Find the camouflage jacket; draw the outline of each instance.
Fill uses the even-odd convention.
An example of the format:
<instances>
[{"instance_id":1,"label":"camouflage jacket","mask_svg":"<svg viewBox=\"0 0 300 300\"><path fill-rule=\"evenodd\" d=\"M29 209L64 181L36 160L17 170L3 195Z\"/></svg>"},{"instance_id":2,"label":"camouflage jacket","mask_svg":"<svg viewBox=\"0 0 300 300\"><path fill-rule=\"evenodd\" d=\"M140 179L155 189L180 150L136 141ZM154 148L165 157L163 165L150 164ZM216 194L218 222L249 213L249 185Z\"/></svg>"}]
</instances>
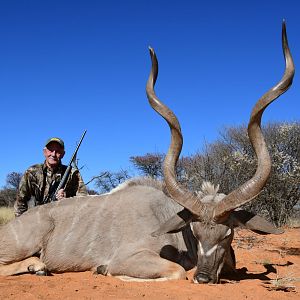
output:
<instances>
[{"instance_id":1,"label":"camouflage jacket","mask_svg":"<svg viewBox=\"0 0 300 300\"><path fill-rule=\"evenodd\" d=\"M28 202L32 199L34 203L32 204L35 206L44 204L48 202L47 197L49 190L53 185L53 190L57 187L64 173L67 168L67 166L61 164L55 172L48 168L45 163L43 164L38 164L34 165L27 169L21 179L17 195L16 201L14 207L16 216L19 216L23 213L28 210ZM67 182L65 189L66 197L70 197L78 195L87 195L87 190L78 169L72 168L71 173Z\"/></svg>"}]
</instances>

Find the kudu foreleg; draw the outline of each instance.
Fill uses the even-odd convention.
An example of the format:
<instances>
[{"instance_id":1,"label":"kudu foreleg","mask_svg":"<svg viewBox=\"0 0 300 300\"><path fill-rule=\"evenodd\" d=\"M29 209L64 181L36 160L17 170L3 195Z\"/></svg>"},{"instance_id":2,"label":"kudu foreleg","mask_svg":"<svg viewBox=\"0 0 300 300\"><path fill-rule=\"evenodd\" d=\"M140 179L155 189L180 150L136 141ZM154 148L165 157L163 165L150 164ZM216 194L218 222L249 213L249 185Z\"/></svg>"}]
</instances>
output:
<instances>
[{"instance_id":1,"label":"kudu foreleg","mask_svg":"<svg viewBox=\"0 0 300 300\"><path fill-rule=\"evenodd\" d=\"M47 273L46 266L43 262L42 263L38 257L31 257L24 260L17 262L12 263L5 265L0 265L0 275L8 276L11 275L15 275L25 273L34 273L38 275L46 275Z\"/></svg>"},{"instance_id":2,"label":"kudu foreleg","mask_svg":"<svg viewBox=\"0 0 300 300\"><path fill-rule=\"evenodd\" d=\"M49 237L54 227L52 219L46 216L40 216L39 213L33 214L25 213L19 217L0 227L0 275L14 275L22 273L35 273L39 275L45 275L46 271L46 266L39 258L35 256L38 253L42 253L43 248L45 248Z\"/></svg>"},{"instance_id":3,"label":"kudu foreleg","mask_svg":"<svg viewBox=\"0 0 300 300\"><path fill-rule=\"evenodd\" d=\"M131 256L120 261L115 261L113 265L109 265L107 268L107 275L115 276L123 280L130 281L159 281L177 279L186 279L186 272L183 267L178 264L162 258L156 253L152 251L148 250L143 250Z\"/></svg>"}]
</instances>

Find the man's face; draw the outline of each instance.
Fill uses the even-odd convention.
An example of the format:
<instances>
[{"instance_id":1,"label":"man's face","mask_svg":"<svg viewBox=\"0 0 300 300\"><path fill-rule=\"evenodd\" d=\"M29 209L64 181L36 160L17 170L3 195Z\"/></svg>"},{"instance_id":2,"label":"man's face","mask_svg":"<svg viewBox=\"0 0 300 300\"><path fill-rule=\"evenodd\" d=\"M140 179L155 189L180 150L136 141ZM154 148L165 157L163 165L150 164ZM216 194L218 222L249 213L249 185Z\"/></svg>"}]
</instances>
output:
<instances>
[{"instance_id":1,"label":"man's face","mask_svg":"<svg viewBox=\"0 0 300 300\"><path fill-rule=\"evenodd\" d=\"M50 142L43 150L44 155L46 160L46 163L48 167L54 168L58 166L65 153L64 149L59 143L55 142Z\"/></svg>"}]
</instances>

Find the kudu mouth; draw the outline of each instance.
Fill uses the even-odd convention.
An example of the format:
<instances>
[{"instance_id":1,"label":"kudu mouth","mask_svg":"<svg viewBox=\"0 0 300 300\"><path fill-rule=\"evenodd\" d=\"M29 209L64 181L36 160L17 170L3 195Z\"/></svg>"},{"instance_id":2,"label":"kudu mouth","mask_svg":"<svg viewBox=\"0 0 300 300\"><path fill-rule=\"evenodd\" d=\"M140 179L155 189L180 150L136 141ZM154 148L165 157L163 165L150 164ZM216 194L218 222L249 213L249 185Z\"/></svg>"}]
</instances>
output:
<instances>
[{"instance_id":1,"label":"kudu mouth","mask_svg":"<svg viewBox=\"0 0 300 300\"><path fill-rule=\"evenodd\" d=\"M271 163L270 156L261 129L261 118L266 107L287 90L291 86L295 70L287 39L285 22L283 20L282 29L282 44L285 61L285 71L281 80L258 100L253 108L248 126L248 135L254 150L257 157L257 168L253 177L230 193L221 201L216 206L214 210L213 217L214 221L217 222L228 215L233 210L250 201L258 195L265 185L269 176L271 168ZM206 211L206 205L193 193L187 190L178 183L176 175L176 165L182 148L183 138L179 122L175 115L155 94L154 87L158 74L158 63L156 55L153 49L149 48L152 62L152 66L146 88L146 93L151 107L167 121L171 132L171 141L168 152L165 158L163 171L166 187L170 195L174 200L185 208L191 214L189 219L196 218L201 219ZM187 220L184 220L177 214L170 223L173 227L175 223L182 224ZM162 230L158 231L158 234L166 232L171 229L169 225Z\"/></svg>"},{"instance_id":2,"label":"kudu mouth","mask_svg":"<svg viewBox=\"0 0 300 300\"><path fill-rule=\"evenodd\" d=\"M195 274L193 278L193 283L200 284L207 284L209 283L214 284L218 283L218 279L216 277L214 278L210 278L212 277L207 274L203 272L198 272L200 273Z\"/></svg>"}]
</instances>

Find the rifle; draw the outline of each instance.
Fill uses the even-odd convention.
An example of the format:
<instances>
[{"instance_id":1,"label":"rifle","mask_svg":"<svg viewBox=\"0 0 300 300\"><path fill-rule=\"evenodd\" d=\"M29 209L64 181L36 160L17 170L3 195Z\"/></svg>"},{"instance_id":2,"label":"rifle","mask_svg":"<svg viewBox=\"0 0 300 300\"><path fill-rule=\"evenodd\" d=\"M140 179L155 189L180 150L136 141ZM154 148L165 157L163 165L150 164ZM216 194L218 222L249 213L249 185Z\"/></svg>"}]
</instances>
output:
<instances>
[{"instance_id":1,"label":"rifle","mask_svg":"<svg viewBox=\"0 0 300 300\"><path fill-rule=\"evenodd\" d=\"M48 195L45 197L44 202L45 203L51 202L53 201L57 201L56 196L58 191L61 189L65 188L65 186L67 182L72 169L72 163L75 162L76 156L83 139L87 131L88 130L85 130L82 135L80 140L74 152L61 180L58 185L56 189L55 186L56 186L55 182L52 182L49 189Z\"/></svg>"}]
</instances>

